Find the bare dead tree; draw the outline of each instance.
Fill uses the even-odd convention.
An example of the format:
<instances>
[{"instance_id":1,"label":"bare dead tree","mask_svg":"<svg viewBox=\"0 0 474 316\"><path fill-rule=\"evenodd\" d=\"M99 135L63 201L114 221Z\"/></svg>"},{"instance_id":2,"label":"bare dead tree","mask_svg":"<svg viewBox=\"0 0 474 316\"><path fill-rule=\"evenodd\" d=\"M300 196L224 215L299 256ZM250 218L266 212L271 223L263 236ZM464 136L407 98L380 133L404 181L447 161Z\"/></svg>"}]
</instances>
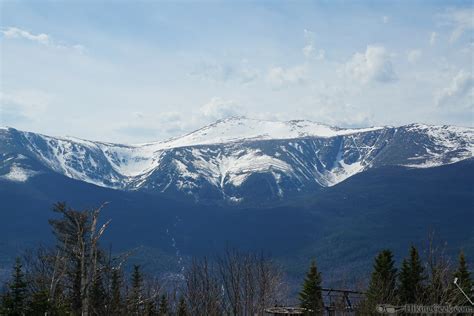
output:
<instances>
[{"instance_id":1,"label":"bare dead tree","mask_svg":"<svg viewBox=\"0 0 474 316\"><path fill-rule=\"evenodd\" d=\"M82 308L82 315L86 316L89 315L89 310L90 290L94 281L97 277L97 273L100 273L103 267L99 268L98 265L98 257L99 253L98 242L107 228L111 221L110 219L97 230L98 221L100 213L103 208L108 203L104 203L99 207L87 213L91 218L91 223L89 229L89 244L86 244L87 240L84 238L79 239L80 247L81 251L80 255L81 261L81 286ZM90 253L87 255L87 250Z\"/></svg>"},{"instance_id":2,"label":"bare dead tree","mask_svg":"<svg viewBox=\"0 0 474 316\"><path fill-rule=\"evenodd\" d=\"M426 250L426 257L428 277L428 286L426 291L425 304L447 304L451 303L454 297L452 289L452 284L453 280L452 273L453 271L452 264L449 258L446 254L446 244L439 245L436 241L434 232L430 232Z\"/></svg>"},{"instance_id":3,"label":"bare dead tree","mask_svg":"<svg viewBox=\"0 0 474 316\"><path fill-rule=\"evenodd\" d=\"M160 296L162 293L162 286L160 281L155 277L146 277L144 281L144 294L143 301L142 303L146 306L144 307L151 306L157 309ZM146 314L151 314L153 310L145 308Z\"/></svg>"},{"instance_id":4,"label":"bare dead tree","mask_svg":"<svg viewBox=\"0 0 474 316\"><path fill-rule=\"evenodd\" d=\"M59 219L49 220L58 241L58 256L62 258L64 256L67 262L65 270L69 278L69 285L72 293L73 309L85 316L89 316L90 300L90 290L100 272L104 269L104 265L99 265L98 261L101 254L98 243L103 234L110 223L110 219L98 229L98 222L100 213L107 203L105 203L96 209L83 211L77 211L67 207L65 203L57 203L53 209L63 217Z\"/></svg>"},{"instance_id":5,"label":"bare dead tree","mask_svg":"<svg viewBox=\"0 0 474 316\"><path fill-rule=\"evenodd\" d=\"M65 274L66 259L59 249L57 250L41 246L34 251L30 251L26 252L23 258L26 279L31 295L37 295L41 294L47 296L47 301L50 306L61 306L65 304L66 298L61 291L65 286L64 278Z\"/></svg>"},{"instance_id":6,"label":"bare dead tree","mask_svg":"<svg viewBox=\"0 0 474 316\"><path fill-rule=\"evenodd\" d=\"M280 270L267 258L262 254L242 253L235 250L227 249L224 255L217 260L219 273L225 298L224 303L225 313L233 315L262 315L265 308L272 306L282 301L284 294L283 295L282 276Z\"/></svg>"},{"instance_id":7,"label":"bare dead tree","mask_svg":"<svg viewBox=\"0 0 474 316\"><path fill-rule=\"evenodd\" d=\"M227 249L225 255L218 259L218 265L221 278L226 299L226 303L224 306L227 314L239 315L242 313L243 309L242 303L243 299L241 291L241 285L244 272L240 263L240 259L235 251Z\"/></svg>"},{"instance_id":8,"label":"bare dead tree","mask_svg":"<svg viewBox=\"0 0 474 316\"><path fill-rule=\"evenodd\" d=\"M211 316L223 314L222 303L222 291L218 280L215 276L213 269L206 258L200 260L193 260L189 268L185 272L185 287L183 292L190 310L189 311L191 315L209 315Z\"/></svg>"},{"instance_id":9,"label":"bare dead tree","mask_svg":"<svg viewBox=\"0 0 474 316\"><path fill-rule=\"evenodd\" d=\"M257 313L260 315L264 313L264 309L270 306L280 304L287 298L287 291L282 270L272 261L261 253L260 255L255 257L256 261L257 275Z\"/></svg>"}]
</instances>

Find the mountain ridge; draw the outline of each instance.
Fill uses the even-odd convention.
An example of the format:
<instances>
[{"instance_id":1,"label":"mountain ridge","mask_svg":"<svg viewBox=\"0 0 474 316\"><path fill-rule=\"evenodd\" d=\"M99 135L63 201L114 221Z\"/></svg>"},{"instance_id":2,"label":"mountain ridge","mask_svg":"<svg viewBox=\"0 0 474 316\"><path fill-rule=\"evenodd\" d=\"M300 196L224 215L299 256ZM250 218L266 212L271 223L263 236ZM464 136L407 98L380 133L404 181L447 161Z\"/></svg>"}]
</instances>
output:
<instances>
[{"instance_id":1,"label":"mountain ridge","mask_svg":"<svg viewBox=\"0 0 474 316\"><path fill-rule=\"evenodd\" d=\"M136 190L190 197L197 201L208 201L224 200L233 203L258 199L272 200L307 192L311 192L320 187L333 186L356 174L372 168L389 165L398 165L410 168L426 168L454 163L472 157L474 145L474 129L445 125L441 126L414 123L397 127L375 127L356 129L343 129L303 120L296 120L285 122L260 120L234 117L221 120L180 137L159 142L131 145L86 140L73 137L55 137L8 128L0 128L0 167L0 178L23 180L35 175L36 170L27 168L21 175L22 157L12 158L11 154L20 154L36 161L53 171L75 179L118 190ZM252 186L261 186L261 196L255 196Z\"/></svg>"},{"instance_id":2,"label":"mountain ridge","mask_svg":"<svg viewBox=\"0 0 474 316\"><path fill-rule=\"evenodd\" d=\"M93 143L114 146L118 146L134 148L138 147L147 146L173 142L175 140L180 139L217 125L221 123L226 123L234 121L248 121L291 124L296 123L303 123L312 124L336 131L344 131L348 134L380 129L389 128L418 127L422 127L443 128L447 127L454 128L461 130L467 130L474 131L474 127L445 124L430 124L418 122L410 123L397 126L391 125L387 125L363 127L340 127L310 120L298 119L285 121L275 120L267 120L250 118L243 116L231 116L233 117L223 118L187 133L180 136L175 136L167 139L155 141L129 144L130 143L111 142L99 140L92 140L70 135L62 136L54 136L42 133L28 131L9 126L0 126L0 130L7 130L12 129L20 132L36 134L47 137L68 140L73 140L81 142ZM336 134L327 136L314 134L316 135L311 135L287 137L273 137L272 139L278 140L308 137L331 137L340 136L340 134ZM206 143L202 144L196 143L176 147L182 147L215 144L220 144L220 142L214 143ZM239 138L236 140L247 140L247 138ZM249 138L248 140L262 140ZM222 143L230 142L232 141L225 141Z\"/></svg>"}]
</instances>

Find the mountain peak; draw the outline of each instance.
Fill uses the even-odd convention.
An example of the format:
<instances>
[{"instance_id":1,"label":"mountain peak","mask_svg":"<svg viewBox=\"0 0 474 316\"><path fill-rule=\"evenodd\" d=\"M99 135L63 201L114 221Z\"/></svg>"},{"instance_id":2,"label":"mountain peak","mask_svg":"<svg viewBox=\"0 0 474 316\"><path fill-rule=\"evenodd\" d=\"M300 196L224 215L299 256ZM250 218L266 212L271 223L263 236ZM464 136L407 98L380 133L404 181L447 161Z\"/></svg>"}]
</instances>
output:
<instances>
[{"instance_id":1,"label":"mountain peak","mask_svg":"<svg viewBox=\"0 0 474 316\"><path fill-rule=\"evenodd\" d=\"M227 143L241 141L281 139L289 139L307 137L332 137L356 133L372 131L383 129L385 127L353 128L345 129L331 126L307 120L296 120L284 121L255 119L242 116L234 116L216 121L199 129L180 137L176 137L165 141L146 144L152 145L158 149L164 149L168 148Z\"/></svg>"}]
</instances>

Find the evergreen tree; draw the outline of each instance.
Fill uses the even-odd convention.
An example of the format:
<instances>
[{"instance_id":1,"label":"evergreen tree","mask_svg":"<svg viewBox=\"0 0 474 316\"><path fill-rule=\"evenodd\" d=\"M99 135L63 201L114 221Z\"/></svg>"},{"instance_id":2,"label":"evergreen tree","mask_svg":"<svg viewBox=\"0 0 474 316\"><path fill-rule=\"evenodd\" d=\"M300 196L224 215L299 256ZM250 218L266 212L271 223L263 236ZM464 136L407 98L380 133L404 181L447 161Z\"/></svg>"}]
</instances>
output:
<instances>
[{"instance_id":1,"label":"evergreen tree","mask_svg":"<svg viewBox=\"0 0 474 316\"><path fill-rule=\"evenodd\" d=\"M458 279L457 283L466 294L471 298L473 297L473 285L474 287L473 281L471 277L470 271L469 271L464 252L460 252L459 256L458 269L454 272L453 276ZM462 304L469 303L465 297L457 287L454 290L454 304Z\"/></svg>"},{"instance_id":2,"label":"evergreen tree","mask_svg":"<svg viewBox=\"0 0 474 316\"><path fill-rule=\"evenodd\" d=\"M1 295L0 314L1 315L8 315L10 309L12 305L11 300L11 296L9 292L6 292Z\"/></svg>"},{"instance_id":3,"label":"evergreen tree","mask_svg":"<svg viewBox=\"0 0 474 316\"><path fill-rule=\"evenodd\" d=\"M389 250L384 250L379 253L375 259L374 266L365 300L361 305L359 312L364 315L367 314L374 314L376 305L379 304L392 304L396 303L396 281L397 271L394 266L393 253Z\"/></svg>"},{"instance_id":4,"label":"evergreen tree","mask_svg":"<svg viewBox=\"0 0 474 316\"><path fill-rule=\"evenodd\" d=\"M156 310L156 306L155 299L153 298L149 298L146 302L145 307L145 311L144 315L149 316L153 316L158 315L158 312Z\"/></svg>"},{"instance_id":5,"label":"evergreen tree","mask_svg":"<svg viewBox=\"0 0 474 316\"><path fill-rule=\"evenodd\" d=\"M403 260L402 267L399 276L399 281L400 281L398 293L399 294L400 302L404 304L413 304L421 301L424 293L424 286L423 282L427 279L417 250L413 245L410 250L410 254L409 258Z\"/></svg>"},{"instance_id":6,"label":"evergreen tree","mask_svg":"<svg viewBox=\"0 0 474 316\"><path fill-rule=\"evenodd\" d=\"M169 314L169 309L168 302L167 298L165 294L164 293L161 297L161 298L159 306L159 315L161 316L165 316Z\"/></svg>"},{"instance_id":7,"label":"evergreen tree","mask_svg":"<svg viewBox=\"0 0 474 316\"><path fill-rule=\"evenodd\" d=\"M321 273L317 269L315 261L312 261L310 268L305 278L301 292L299 294L300 306L308 310L307 315L322 315L324 311L324 305L322 297L321 282Z\"/></svg>"},{"instance_id":8,"label":"evergreen tree","mask_svg":"<svg viewBox=\"0 0 474 316\"><path fill-rule=\"evenodd\" d=\"M107 295L103 285L102 275L98 272L96 278L95 278L90 291L90 315L103 315L106 313L105 306L106 308Z\"/></svg>"},{"instance_id":9,"label":"evergreen tree","mask_svg":"<svg viewBox=\"0 0 474 316\"><path fill-rule=\"evenodd\" d=\"M110 304L111 306L110 310L112 315L123 315L122 296L121 292L122 286L122 279L120 270L116 269L115 268L112 272L111 279L111 300Z\"/></svg>"},{"instance_id":10,"label":"evergreen tree","mask_svg":"<svg viewBox=\"0 0 474 316\"><path fill-rule=\"evenodd\" d=\"M12 279L8 287L8 292L4 296L2 301L3 309L2 313L5 313L6 315L15 316L25 315L26 311L27 303L26 301L27 297L27 285L24 279L24 274L22 270L22 266L21 262L19 258L17 258L15 264L12 275Z\"/></svg>"},{"instance_id":11,"label":"evergreen tree","mask_svg":"<svg viewBox=\"0 0 474 316\"><path fill-rule=\"evenodd\" d=\"M184 296L181 296L179 302L178 308L176 314L178 316L187 316L189 315L187 305Z\"/></svg>"},{"instance_id":12,"label":"evergreen tree","mask_svg":"<svg viewBox=\"0 0 474 316\"><path fill-rule=\"evenodd\" d=\"M131 287L128 300L128 305L130 312L130 314L135 315L141 315L143 307L142 296L143 279L142 274L140 270L140 265L134 265L132 274Z\"/></svg>"},{"instance_id":13,"label":"evergreen tree","mask_svg":"<svg viewBox=\"0 0 474 316\"><path fill-rule=\"evenodd\" d=\"M52 310L51 305L49 301L49 295L47 291L42 290L34 293L32 295L28 310L28 314L37 315L44 315Z\"/></svg>"},{"instance_id":14,"label":"evergreen tree","mask_svg":"<svg viewBox=\"0 0 474 316\"><path fill-rule=\"evenodd\" d=\"M70 303L72 311L77 314L81 314L82 308L81 282L81 265L80 261L76 257L72 257L71 256L69 266L66 273L69 282L72 283L71 287L72 291L69 291L69 296L68 300Z\"/></svg>"}]
</instances>

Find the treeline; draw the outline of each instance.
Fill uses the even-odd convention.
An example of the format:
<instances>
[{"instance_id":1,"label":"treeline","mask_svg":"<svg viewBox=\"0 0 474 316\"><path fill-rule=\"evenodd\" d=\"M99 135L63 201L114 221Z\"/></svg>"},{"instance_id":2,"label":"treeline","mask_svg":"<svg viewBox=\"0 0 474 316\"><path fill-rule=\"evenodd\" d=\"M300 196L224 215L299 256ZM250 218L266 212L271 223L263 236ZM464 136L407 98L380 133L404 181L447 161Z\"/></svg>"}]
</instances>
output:
<instances>
[{"instance_id":1,"label":"treeline","mask_svg":"<svg viewBox=\"0 0 474 316\"><path fill-rule=\"evenodd\" d=\"M102 207L93 210L79 211L69 208L64 202L54 205L54 211L60 216L49 221L57 243L53 248L41 248L16 260L11 279L4 285L1 296L0 315L176 315L263 315L265 308L287 304L288 294L282 271L271 259L261 254L244 253L230 249L215 260L200 259L193 260L178 278L170 284L144 274L140 266L135 265L129 274L123 269L129 254L114 256L100 247L99 241L110 223L99 224L99 218ZM426 259L422 260L417 249L412 246L408 255L397 269L391 250L381 251L375 259L372 273L362 300L351 306L358 315L373 315L377 304L465 305L469 302L453 282L456 277L460 288L471 298L473 294L473 284L464 253L460 253L458 263L453 267L443 250L435 247L431 241L425 255ZM323 294L322 276L313 260L299 292L299 306L305 310L307 315L321 315L329 308L347 310L347 302L343 299L331 306Z\"/></svg>"},{"instance_id":2,"label":"treeline","mask_svg":"<svg viewBox=\"0 0 474 316\"><path fill-rule=\"evenodd\" d=\"M93 210L79 211L71 209L64 203L57 203L53 209L60 217L49 221L56 240L56 246L52 248L41 248L16 261L11 279L4 287L0 309L1 315L160 315L261 315L266 307L281 303L286 296L281 270L267 257L262 254L243 253L236 250L227 250L224 255L211 262L206 259L193 260L183 272L181 278L170 284L165 284L150 276L144 275L140 266L135 265L129 276L123 268L129 254L115 257L100 247L99 242L110 222L99 225L99 217L102 207Z\"/></svg>"},{"instance_id":3,"label":"treeline","mask_svg":"<svg viewBox=\"0 0 474 316\"><path fill-rule=\"evenodd\" d=\"M457 267L453 270L448 258L444 254L442 249L436 248L431 241L427 251L427 258L425 262L421 260L418 250L412 246L407 257L402 262L401 267L397 269L394 261L393 254L390 250L383 250L375 258L373 268L368 286L364 292L364 299L355 302L354 311L359 315L371 315L376 314L376 307L380 304L386 304L397 306L412 304L430 306L434 305L455 306L471 306L468 299L458 287L459 286L470 299L474 296L474 284L463 252L460 253ZM322 277L313 261L304 281L299 297L301 307L305 308L308 315L322 315L324 311L333 310L345 311L348 307L343 297L331 305L324 301L322 290ZM458 286L453 283L456 278Z\"/></svg>"},{"instance_id":4,"label":"treeline","mask_svg":"<svg viewBox=\"0 0 474 316\"><path fill-rule=\"evenodd\" d=\"M432 242L430 242L425 260L422 260L418 251L413 245L410 249L408 255L402 262L399 268L396 267L392 252L388 250L383 250L376 256L370 281L363 300L357 309L361 315L374 313L377 304L390 304L396 306L411 304L430 306L434 305L453 306L461 306L470 305L469 301L454 283L456 277L458 285L468 297L472 298L474 294L474 286L464 253L460 252L457 264L454 269L448 258L440 248L436 248Z\"/></svg>"}]
</instances>

